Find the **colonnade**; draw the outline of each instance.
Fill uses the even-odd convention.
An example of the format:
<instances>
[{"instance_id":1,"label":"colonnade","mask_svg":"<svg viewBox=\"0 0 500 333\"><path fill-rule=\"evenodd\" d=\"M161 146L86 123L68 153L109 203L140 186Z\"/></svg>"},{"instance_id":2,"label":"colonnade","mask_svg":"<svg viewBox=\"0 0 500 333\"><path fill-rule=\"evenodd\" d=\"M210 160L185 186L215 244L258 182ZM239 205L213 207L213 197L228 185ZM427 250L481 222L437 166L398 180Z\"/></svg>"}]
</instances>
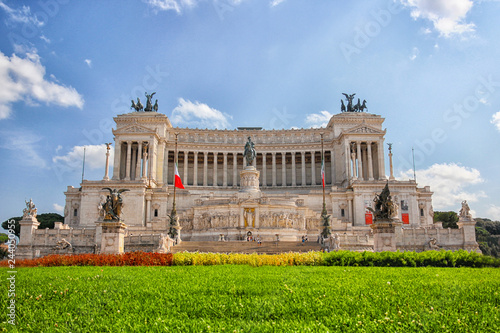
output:
<instances>
[{"instance_id":1,"label":"colonnade","mask_svg":"<svg viewBox=\"0 0 500 333\"><path fill-rule=\"evenodd\" d=\"M164 143L157 144L155 140L147 141L127 141L119 141L115 150L113 170L113 180L143 180L152 179L160 183L173 184L174 156L174 150L166 147ZM296 187L321 185L321 151L312 150L310 151L259 152L253 162L254 167L260 171L260 186L264 187L289 186ZM239 185L239 172L243 169L245 161L241 152L232 152L195 151L187 149L179 149L177 158L179 171L185 185L198 186L211 186L234 187ZM385 179L385 171L383 151L383 139L375 141L345 141L345 168L349 180L376 180ZM338 179L336 167L334 150L325 150L325 185L340 183L345 179ZM344 171L340 170L339 175Z\"/></svg>"},{"instance_id":2,"label":"colonnade","mask_svg":"<svg viewBox=\"0 0 500 333\"><path fill-rule=\"evenodd\" d=\"M280 152L258 153L252 164L260 173L260 187L308 186L321 185L321 151L294 151L292 152ZM234 187L239 185L239 173L244 167L243 153L231 152L216 152L180 150L177 157L179 171L184 185L197 186L211 186ZM335 183L335 168L332 151L325 151L325 179L327 186ZM163 180L167 179L169 184L173 184L173 173L174 151L166 149L163 171Z\"/></svg>"},{"instance_id":3,"label":"colonnade","mask_svg":"<svg viewBox=\"0 0 500 333\"><path fill-rule=\"evenodd\" d=\"M348 174L348 178L354 180L378 180L385 179L385 168L383 152L383 139L375 141L347 141L345 145L346 167Z\"/></svg>"},{"instance_id":4,"label":"colonnade","mask_svg":"<svg viewBox=\"0 0 500 333\"><path fill-rule=\"evenodd\" d=\"M155 143L146 141L119 141L115 150L113 169L113 179L118 180L144 180L154 178L156 171L155 164L156 160Z\"/></svg>"}]
</instances>

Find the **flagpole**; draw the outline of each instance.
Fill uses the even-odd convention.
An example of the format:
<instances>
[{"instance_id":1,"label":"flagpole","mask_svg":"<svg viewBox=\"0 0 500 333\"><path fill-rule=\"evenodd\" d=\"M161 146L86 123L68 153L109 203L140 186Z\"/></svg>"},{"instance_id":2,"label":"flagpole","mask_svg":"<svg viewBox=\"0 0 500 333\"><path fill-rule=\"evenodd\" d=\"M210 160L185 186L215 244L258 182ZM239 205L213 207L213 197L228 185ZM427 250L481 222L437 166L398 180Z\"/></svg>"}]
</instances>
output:
<instances>
[{"instance_id":1,"label":"flagpole","mask_svg":"<svg viewBox=\"0 0 500 333\"><path fill-rule=\"evenodd\" d=\"M175 168L174 171L174 185L173 200L173 204L172 211L171 215L174 216L176 215L176 195L175 176ZM174 168L178 167L177 166L177 157L178 159L177 153L178 135L180 133L175 133L175 145L174 164Z\"/></svg>"},{"instance_id":2,"label":"flagpole","mask_svg":"<svg viewBox=\"0 0 500 333\"><path fill-rule=\"evenodd\" d=\"M84 146L83 158L82 169L82 184L84 179L85 163L85 157L86 147Z\"/></svg>"},{"instance_id":3,"label":"flagpole","mask_svg":"<svg viewBox=\"0 0 500 333\"><path fill-rule=\"evenodd\" d=\"M331 234L330 228L330 224L329 220L330 216L327 213L325 195L325 184L324 186L325 174L324 169L325 167L324 162L325 164L324 157L324 139L323 137L324 133L320 133L321 137L321 148L322 166L322 170L321 174L322 178L323 194L323 208L321 214L321 219L323 227L323 229L320 235L321 237L321 242L324 246L324 240L328 238Z\"/></svg>"},{"instance_id":4,"label":"flagpole","mask_svg":"<svg viewBox=\"0 0 500 333\"><path fill-rule=\"evenodd\" d=\"M324 178L325 178L324 173L324 169L325 167L324 162L325 164L324 157L324 143L323 134L325 133L321 133L321 148L322 166L322 177L323 195L323 210L327 211L326 210L325 193L325 189Z\"/></svg>"}]
</instances>

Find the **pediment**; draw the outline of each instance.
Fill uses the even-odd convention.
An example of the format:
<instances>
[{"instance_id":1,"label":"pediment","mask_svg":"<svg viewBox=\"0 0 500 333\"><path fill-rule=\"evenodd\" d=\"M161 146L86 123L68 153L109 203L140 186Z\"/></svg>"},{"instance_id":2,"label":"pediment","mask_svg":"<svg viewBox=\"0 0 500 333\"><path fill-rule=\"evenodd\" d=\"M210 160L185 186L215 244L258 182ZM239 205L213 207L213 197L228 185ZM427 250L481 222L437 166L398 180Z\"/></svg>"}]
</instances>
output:
<instances>
[{"instance_id":1,"label":"pediment","mask_svg":"<svg viewBox=\"0 0 500 333\"><path fill-rule=\"evenodd\" d=\"M140 125L134 124L132 125L126 126L113 131L114 134L137 133L154 133L155 131L146 127Z\"/></svg>"},{"instance_id":2,"label":"pediment","mask_svg":"<svg viewBox=\"0 0 500 333\"><path fill-rule=\"evenodd\" d=\"M385 130L383 131L365 124L361 124L345 131L343 134L385 134L386 132Z\"/></svg>"}]
</instances>

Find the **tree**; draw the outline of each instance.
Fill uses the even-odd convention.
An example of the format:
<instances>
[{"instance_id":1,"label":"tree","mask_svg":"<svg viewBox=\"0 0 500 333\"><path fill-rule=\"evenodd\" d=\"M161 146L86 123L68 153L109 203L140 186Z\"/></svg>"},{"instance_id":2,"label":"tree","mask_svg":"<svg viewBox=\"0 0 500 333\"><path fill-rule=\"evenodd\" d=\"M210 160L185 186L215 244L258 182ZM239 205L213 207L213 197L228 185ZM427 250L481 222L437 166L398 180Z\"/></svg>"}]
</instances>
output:
<instances>
[{"instance_id":1,"label":"tree","mask_svg":"<svg viewBox=\"0 0 500 333\"><path fill-rule=\"evenodd\" d=\"M0 233L0 244L3 244L8 241L8 235L4 233Z\"/></svg>"},{"instance_id":2,"label":"tree","mask_svg":"<svg viewBox=\"0 0 500 333\"><path fill-rule=\"evenodd\" d=\"M458 215L457 213L453 211L443 212L436 211L434 214L434 222L442 222L443 229L444 228L451 228L458 229L458 224L457 226L458 219Z\"/></svg>"},{"instance_id":3,"label":"tree","mask_svg":"<svg viewBox=\"0 0 500 333\"><path fill-rule=\"evenodd\" d=\"M43 229L47 228L52 229L54 228L54 222L64 222L64 217L59 214L55 213L46 213L37 215L37 219L40 224L38 229ZM20 227L19 222L23 217L12 217L2 223L2 227L5 229L8 229L9 221L14 219L15 225L14 232L15 230L15 235L19 237L20 233Z\"/></svg>"},{"instance_id":4,"label":"tree","mask_svg":"<svg viewBox=\"0 0 500 333\"><path fill-rule=\"evenodd\" d=\"M476 238L480 248L483 254L492 256L496 257L500 257L500 222L484 218L476 218Z\"/></svg>"}]
</instances>

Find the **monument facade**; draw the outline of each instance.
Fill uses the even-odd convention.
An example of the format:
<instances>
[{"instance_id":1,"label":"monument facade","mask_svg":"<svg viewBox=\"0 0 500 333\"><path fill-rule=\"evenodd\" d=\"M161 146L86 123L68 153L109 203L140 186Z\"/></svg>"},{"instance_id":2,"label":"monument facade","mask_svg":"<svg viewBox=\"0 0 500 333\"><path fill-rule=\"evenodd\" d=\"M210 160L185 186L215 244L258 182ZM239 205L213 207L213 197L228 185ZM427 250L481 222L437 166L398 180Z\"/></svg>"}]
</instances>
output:
<instances>
[{"instance_id":1,"label":"monument facade","mask_svg":"<svg viewBox=\"0 0 500 333\"><path fill-rule=\"evenodd\" d=\"M300 241L303 235L314 241L325 230L321 220L323 205L323 182L326 212L330 216L328 229L335 235L337 244L342 244L342 249L373 250L373 232L371 227L376 209L374 199L387 185L390 189L395 219L401 222L401 229L413 230L412 237L423 231L427 237L405 243L403 231L396 233L398 248L419 249L429 242L431 236L442 242L443 237L430 231L440 229L433 222L432 192L428 186L418 187L414 180L397 181L392 174L386 178L384 144L386 131L383 127L384 117L366 112L366 102L354 104L354 94L346 96L347 106L342 102L341 112L332 116L326 127L320 128L269 130L259 128L217 129L174 128L166 115L158 112L158 102L152 107L151 99L154 94L147 95L147 105L144 111L139 99L133 103L132 112L115 116L114 143L114 160L111 178L106 167L103 180L84 180L79 188L67 187L64 224L73 230L82 230L87 233L95 232L95 245L103 242L99 227L113 212L109 207L107 197L113 194L111 189L125 189L120 211L127 229L124 233L124 249L144 249L161 247L161 237L170 231L169 213L173 203L175 160L185 189L176 189L176 211L183 241L219 241L222 236L229 241L243 240L250 234L264 240ZM458 236L446 238L450 249L464 248L464 241ZM139 235L147 241L133 239Z\"/></svg>"}]
</instances>

